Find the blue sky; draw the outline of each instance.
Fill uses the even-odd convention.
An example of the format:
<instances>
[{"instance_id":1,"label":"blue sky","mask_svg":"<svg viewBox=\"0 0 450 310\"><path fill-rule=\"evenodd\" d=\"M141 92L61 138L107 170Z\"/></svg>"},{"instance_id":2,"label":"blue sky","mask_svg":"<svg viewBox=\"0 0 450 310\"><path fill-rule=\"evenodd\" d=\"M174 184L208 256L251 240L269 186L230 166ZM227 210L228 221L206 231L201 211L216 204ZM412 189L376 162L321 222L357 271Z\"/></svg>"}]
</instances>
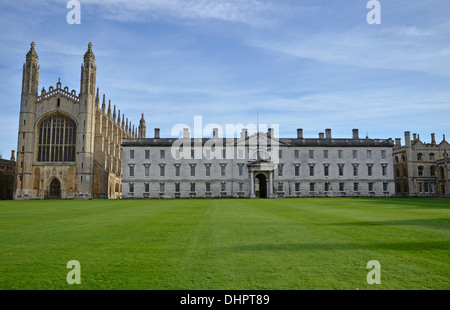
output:
<instances>
[{"instance_id":1,"label":"blue sky","mask_svg":"<svg viewBox=\"0 0 450 310\"><path fill-rule=\"evenodd\" d=\"M193 126L194 116L203 116L203 125L214 123L221 125L255 123L258 110L260 123L279 124L280 137L296 137L296 128L303 128L305 137L316 137L327 128L332 128L333 137L351 137L352 129L359 128L361 137L367 134L371 138L401 138L406 130L419 133L423 141L430 142L430 133L434 132L439 143L444 133L450 138L450 2L446 0L381 0L381 25L369 25L366 20L368 0L236 0L81 0L81 25L69 25L66 21L67 1L46 0L34 1L17 0L13 1L0 0L0 128L2 133L0 147L5 159L16 146L23 63L31 42L35 40L40 66L40 89L55 85L59 77L64 86L79 90L81 64L88 43L92 42L97 64L97 88L136 125L143 111L147 125L147 136L153 136L154 127L161 128L161 136L168 137L174 124L183 123Z\"/></svg>"}]
</instances>

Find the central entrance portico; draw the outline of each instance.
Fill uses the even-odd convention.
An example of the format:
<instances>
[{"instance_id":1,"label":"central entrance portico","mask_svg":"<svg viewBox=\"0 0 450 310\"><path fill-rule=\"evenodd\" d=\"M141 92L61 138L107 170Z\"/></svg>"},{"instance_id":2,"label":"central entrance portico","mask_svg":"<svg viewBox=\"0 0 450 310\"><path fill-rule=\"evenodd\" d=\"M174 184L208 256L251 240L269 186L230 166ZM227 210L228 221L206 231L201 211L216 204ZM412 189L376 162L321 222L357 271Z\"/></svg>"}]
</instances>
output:
<instances>
[{"instance_id":1,"label":"central entrance portico","mask_svg":"<svg viewBox=\"0 0 450 310\"><path fill-rule=\"evenodd\" d=\"M267 183L266 176L262 173L258 173L255 178L255 193L256 197L261 198L267 198Z\"/></svg>"},{"instance_id":2,"label":"central entrance portico","mask_svg":"<svg viewBox=\"0 0 450 310\"><path fill-rule=\"evenodd\" d=\"M272 162L268 160L261 159L254 161L247 164L249 170L250 178L250 198L256 198L255 189L255 179L259 180L258 181L259 187L259 198L273 198L273 171L276 165Z\"/></svg>"}]
</instances>

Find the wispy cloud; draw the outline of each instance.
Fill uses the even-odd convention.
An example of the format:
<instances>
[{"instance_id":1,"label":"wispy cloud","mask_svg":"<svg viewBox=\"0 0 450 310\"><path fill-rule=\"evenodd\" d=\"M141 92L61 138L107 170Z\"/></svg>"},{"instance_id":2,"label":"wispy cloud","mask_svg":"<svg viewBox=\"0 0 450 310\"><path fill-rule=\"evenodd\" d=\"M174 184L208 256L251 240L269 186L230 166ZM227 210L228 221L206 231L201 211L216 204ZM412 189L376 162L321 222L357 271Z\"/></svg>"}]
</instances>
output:
<instances>
[{"instance_id":1,"label":"wispy cloud","mask_svg":"<svg viewBox=\"0 0 450 310\"><path fill-rule=\"evenodd\" d=\"M186 19L201 19L220 20L230 22L235 22L257 26L267 25L271 23L269 15L276 11L280 10L281 6L271 2L255 0L241 0L237 1L233 0L87 0L82 2L87 5L95 5L102 17L116 21L127 22L143 22L158 18L171 17Z\"/></svg>"},{"instance_id":2,"label":"wispy cloud","mask_svg":"<svg viewBox=\"0 0 450 310\"><path fill-rule=\"evenodd\" d=\"M400 37L405 37L403 36L412 37L416 37L429 36L434 35L434 32L430 30L417 27L418 26L412 26L400 25L398 26L393 26L385 28L382 29L383 32L390 35L394 35Z\"/></svg>"},{"instance_id":3,"label":"wispy cloud","mask_svg":"<svg viewBox=\"0 0 450 310\"><path fill-rule=\"evenodd\" d=\"M448 56L448 45L444 42L450 42L450 35L446 32L442 32L441 26L436 29L420 29L416 27L397 26L393 27L387 27L379 31L369 31L362 27L351 29L342 30L338 32L317 32L313 34L295 34L291 33L275 37L254 36L248 40L248 45L295 56L301 58L310 59L326 63L377 69L387 69L417 71L441 75L450 76L450 62Z\"/></svg>"},{"instance_id":4,"label":"wispy cloud","mask_svg":"<svg viewBox=\"0 0 450 310\"><path fill-rule=\"evenodd\" d=\"M424 131L429 130L443 131L449 129L450 97L448 87L450 79L450 23L446 14L450 6L446 0L412 1L408 0L384 1L382 7L382 25L367 26L365 1L287 0L81 0L82 25L66 24L66 0L17 0L0 3L0 98L3 120L12 119L13 127L4 120L2 130L7 133L2 141L5 149L16 147L22 67L30 42L35 41L41 67L40 88L55 84L60 76L62 84L78 89L80 81L80 64L88 42L92 40L97 66L97 86L135 125L144 111L148 127L160 127L163 135L177 122L192 122L194 115L202 115L207 123L247 123L256 120L256 109L260 112L260 120L269 123L279 123L282 135L295 136L295 128L301 127L314 136L325 128L331 128L336 136L349 136L352 128L360 128L363 133L369 130L369 136L388 137L401 134L403 130Z\"/></svg>"}]
</instances>

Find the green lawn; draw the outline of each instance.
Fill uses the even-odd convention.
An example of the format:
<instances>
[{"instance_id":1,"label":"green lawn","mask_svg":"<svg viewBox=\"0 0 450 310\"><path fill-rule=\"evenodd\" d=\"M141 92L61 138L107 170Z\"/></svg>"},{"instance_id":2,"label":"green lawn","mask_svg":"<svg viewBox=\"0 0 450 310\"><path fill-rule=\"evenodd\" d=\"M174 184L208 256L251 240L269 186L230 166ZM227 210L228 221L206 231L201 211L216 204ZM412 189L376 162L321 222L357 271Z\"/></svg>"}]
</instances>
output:
<instances>
[{"instance_id":1,"label":"green lawn","mask_svg":"<svg viewBox=\"0 0 450 310\"><path fill-rule=\"evenodd\" d=\"M0 289L213 289L273 289L277 290L308 289L450 289L450 200L429 199L301 198L297 199L262 199L162 200L8 201L0 201ZM68 285L66 263L71 260L78 260L81 265L81 285ZM381 265L381 284L368 285L366 263L376 259Z\"/></svg>"}]
</instances>

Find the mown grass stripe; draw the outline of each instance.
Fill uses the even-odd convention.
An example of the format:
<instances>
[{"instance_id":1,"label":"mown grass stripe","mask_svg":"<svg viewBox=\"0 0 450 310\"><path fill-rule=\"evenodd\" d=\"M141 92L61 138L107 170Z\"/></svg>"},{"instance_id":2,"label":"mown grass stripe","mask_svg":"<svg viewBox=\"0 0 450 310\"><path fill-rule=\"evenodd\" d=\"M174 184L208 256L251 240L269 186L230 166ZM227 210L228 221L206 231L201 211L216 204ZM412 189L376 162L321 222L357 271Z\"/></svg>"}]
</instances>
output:
<instances>
[{"instance_id":1,"label":"mown grass stripe","mask_svg":"<svg viewBox=\"0 0 450 310\"><path fill-rule=\"evenodd\" d=\"M355 289L450 289L450 243L450 200L341 198L305 199L237 200L123 200L0 202L0 289ZM71 259L79 260L82 267L82 285L70 287L64 279L68 271L65 265ZM366 262L373 259L379 260L382 266L382 285L372 286L366 283Z\"/></svg>"}]
</instances>

